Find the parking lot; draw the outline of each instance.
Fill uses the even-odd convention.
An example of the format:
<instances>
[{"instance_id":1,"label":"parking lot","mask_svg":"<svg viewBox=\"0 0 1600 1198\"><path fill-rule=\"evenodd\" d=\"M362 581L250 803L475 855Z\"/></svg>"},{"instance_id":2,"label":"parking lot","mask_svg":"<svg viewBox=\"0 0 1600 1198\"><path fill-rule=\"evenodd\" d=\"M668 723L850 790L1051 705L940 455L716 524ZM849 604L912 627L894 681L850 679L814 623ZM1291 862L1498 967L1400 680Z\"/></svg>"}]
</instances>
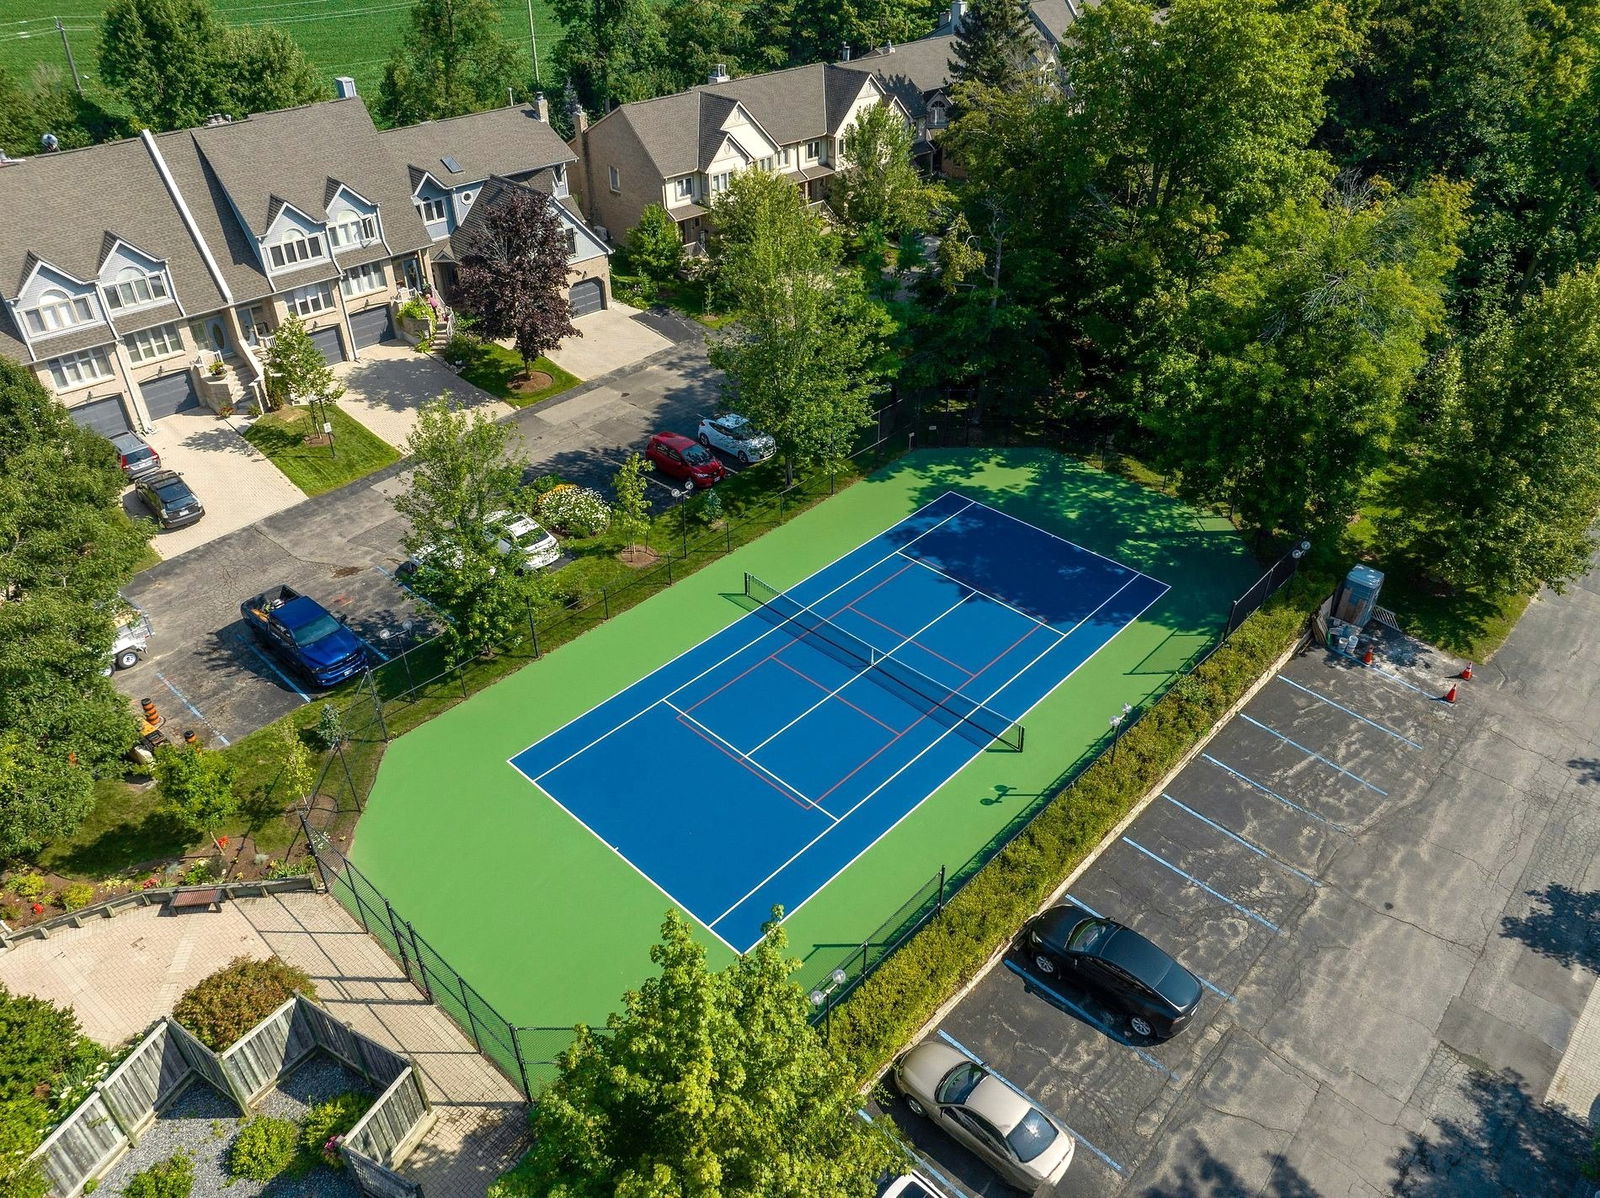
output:
<instances>
[{"instance_id":1,"label":"parking lot","mask_svg":"<svg viewBox=\"0 0 1600 1198\"><path fill-rule=\"evenodd\" d=\"M1440 700L1462 663L1408 642L1370 668L1310 648L1288 663L1078 876L1062 897L1134 928L1186 964L1206 988L1193 1022L1166 1043L1132 1036L1125 1021L1059 980L1041 978L1015 945L941 1019L933 1032L983 1060L1067 1126L1079 1141L1075 1161L1055 1195L1270 1195L1570 1193L1545 1182L1481 1186L1462 1180L1460 1154L1434 1146L1485 1132L1468 1077L1498 1078L1500 1107L1542 1099L1594 984L1594 971L1498 935L1502 920L1529 909L1530 879L1589 869L1599 828L1573 769L1533 782L1557 754L1535 743L1550 731L1517 693L1501 694L1495 680L1462 682L1457 705ZM972 1195L1011 1193L987 1168L894 1099L889 1112L942 1173ZM1562 824L1543 837L1544 824L1578 811L1588 824L1587 856L1562 861Z\"/></svg>"}]
</instances>

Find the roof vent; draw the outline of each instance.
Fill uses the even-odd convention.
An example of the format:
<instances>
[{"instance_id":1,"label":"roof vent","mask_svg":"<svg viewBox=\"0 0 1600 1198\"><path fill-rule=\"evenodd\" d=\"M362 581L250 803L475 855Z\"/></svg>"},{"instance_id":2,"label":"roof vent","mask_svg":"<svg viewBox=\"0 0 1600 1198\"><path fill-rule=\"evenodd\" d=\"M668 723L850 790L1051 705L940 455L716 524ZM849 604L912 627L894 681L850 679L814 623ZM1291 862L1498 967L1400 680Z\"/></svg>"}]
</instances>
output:
<instances>
[{"instance_id":1,"label":"roof vent","mask_svg":"<svg viewBox=\"0 0 1600 1198\"><path fill-rule=\"evenodd\" d=\"M334 81L335 94L337 99L350 99L357 97L357 91L354 79L348 76L335 76Z\"/></svg>"},{"instance_id":2,"label":"roof vent","mask_svg":"<svg viewBox=\"0 0 1600 1198\"><path fill-rule=\"evenodd\" d=\"M845 62L849 62L851 57L851 49L848 43L844 43L841 48L841 61Z\"/></svg>"},{"instance_id":3,"label":"roof vent","mask_svg":"<svg viewBox=\"0 0 1600 1198\"><path fill-rule=\"evenodd\" d=\"M233 123L230 116L218 113L207 116L204 122L205 127L214 127Z\"/></svg>"},{"instance_id":4,"label":"roof vent","mask_svg":"<svg viewBox=\"0 0 1600 1198\"><path fill-rule=\"evenodd\" d=\"M463 168L459 162L454 156L446 156L442 157L441 162L448 171L452 173L462 173Z\"/></svg>"},{"instance_id":5,"label":"roof vent","mask_svg":"<svg viewBox=\"0 0 1600 1198\"><path fill-rule=\"evenodd\" d=\"M881 48L880 52L884 54L891 54L895 53L895 45L892 43L887 43Z\"/></svg>"},{"instance_id":6,"label":"roof vent","mask_svg":"<svg viewBox=\"0 0 1600 1198\"><path fill-rule=\"evenodd\" d=\"M716 63L708 75L708 83L715 85L729 82L730 78L727 72L725 63Z\"/></svg>"}]
</instances>

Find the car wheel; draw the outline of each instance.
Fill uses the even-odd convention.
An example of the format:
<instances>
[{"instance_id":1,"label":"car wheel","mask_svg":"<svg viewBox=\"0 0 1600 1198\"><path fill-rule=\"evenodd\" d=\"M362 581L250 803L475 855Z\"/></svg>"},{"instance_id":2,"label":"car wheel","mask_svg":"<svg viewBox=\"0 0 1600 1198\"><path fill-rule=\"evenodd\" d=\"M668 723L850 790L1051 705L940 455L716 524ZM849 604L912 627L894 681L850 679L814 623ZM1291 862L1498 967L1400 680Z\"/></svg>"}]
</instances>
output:
<instances>
[{"instance_id":1,"label":"car wheel","mask_svg":"<svg viewBox=\"0 0 1600 1198\"><path fill-rule=\"evenodd\" d=\"M120 669L128 669L136 665L139 659L138 653L135 650L129 649L123 651L116 656L115 661L115 665Z\"/></svg>"},{"instance_id":2,"label":"car wheel","mask_svg":"<svg viewBox=\"0 0 1600 1198\"><path fill-rule=\"evenodd\" d=\"M919 1117L925 1118L929 1117L927 1111L919 1100L910 1096L906 1096L906 1101L908 1109L915 1115Z\"/></svg>"},{"instance_id":3,"label":"car wheel","mask_svg":"<svg viewBox=\"0 0 1600 1198\"><path fill-rule=\"evenodd\" d=\"M736 454L741 465L748 466L750 461L747 451L741 450Z\"/></svg>"},{"instance_id":4,"label":"car wheel","mask_svg":"<svg viewBox=\"0 0 1600 1198\"><path fill-rule=\"evenodd\" d=\"M699 435L698 439L701 444L707 448L711 448L711 441L708 435L702 432Z\"/></svg>"},{"instance_id":5,"label":"car wheel","mask_svg":"<svg viewBox=\"0 0 1600 1198\"><path fill-rule=\"evenodd\" d=\"M1045 954L1035 954L1033 960L1035 966L1039 973L1048 976L1054 975L1058 970L1056 962Z\"/></svg>"},{"instance_id":6,"label":"car wheel","mask_svg":"<svg viewBox=\"0 0 1600 1198\"><path fill-rule=\"evenodd\" d=\"M1130 1030L1136 1035L1143 1037L1148 1037L1152 1035L1153 1029L1151 1023L1139 1016L1132 1016L1129 1021Z\"/></svg>"}]
</instances>

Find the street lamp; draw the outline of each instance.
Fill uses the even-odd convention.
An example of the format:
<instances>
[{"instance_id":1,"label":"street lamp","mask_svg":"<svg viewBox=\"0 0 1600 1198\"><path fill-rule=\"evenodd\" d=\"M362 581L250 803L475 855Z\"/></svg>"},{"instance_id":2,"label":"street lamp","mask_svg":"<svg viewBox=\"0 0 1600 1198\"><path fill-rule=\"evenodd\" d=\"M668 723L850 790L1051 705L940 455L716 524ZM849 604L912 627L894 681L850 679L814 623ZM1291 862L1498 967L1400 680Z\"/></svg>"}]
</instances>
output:
<instances>
[{"instance_id":1,"label":"street lamp","mask_svg":"<svg viewBox=\"0 0 1600 1198\"><path fill-rule=\"evenodd\" d=\"M1123 723L1131 713L1133 709L1130 704L1124 703L1120 714L1110 717L1108 722L1111 730L1112 740L1112 762L1116 760L1116 750L1120 737L1120 733Z\"/></svg>"},{"instance_id":2,"label":"street lamp","mask_svg":"<svg viewBox=\"0 0 1600 1198\"><path fill-rule=\"evenodd\" d=\"M847 982L848 976L842 968L836 968L831 973L829 982L824 986L813 990L809 996L812 1006L823 1009L824 1019L824 1040L828 1038L831 1026L831 1015L832 1005L829 1001L834 993Z\"/></svg>"}]
</instances>

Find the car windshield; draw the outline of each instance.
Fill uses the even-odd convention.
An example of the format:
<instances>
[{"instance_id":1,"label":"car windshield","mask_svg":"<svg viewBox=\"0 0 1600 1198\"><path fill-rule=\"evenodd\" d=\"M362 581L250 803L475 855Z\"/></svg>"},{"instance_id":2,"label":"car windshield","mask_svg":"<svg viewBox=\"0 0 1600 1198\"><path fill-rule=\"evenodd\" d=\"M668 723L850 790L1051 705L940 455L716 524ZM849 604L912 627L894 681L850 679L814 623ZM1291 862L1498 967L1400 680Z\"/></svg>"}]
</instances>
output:
<instances>
[{"instance_id":1,"label":"car windshield","mask_svg":"<svg viewBox=\"0 0 1600 1198\"><path fill-rule=\"evenodd\" d=\"M164 483L154 488L162 501L167 504L179 504L189 502L192 497L187 485L175 480Z\"/></svg>"},{"instance_id":2,"label":"car windshield","mask_svg":"<svg viewBox=\"0 0 1600 1198\"><path fill-rule=\"evenodd\" d=\"M1104 921L1091 919L1083 922L1073 932L1068 947L1075 951L1091 951L1106 938L1110 931L1110 924Z\"/></svg>"},{"instance_id":3,"label":"car windshield","mask_svg":"<svg viewBox=\"0 0 1600 1198\"><path fill-rule=\"evenodd\" d=\"M957 1104L963 1102L973 1091L986 1075L982 1067L972 1062L964 1062L947 1073L940 1083L935 1096L940 1104Z\"/></svg>"},{"instance_id":4,"label":"car windshield","mask_svg":"<svg viewBox=\"0 0 1600 1198\"><path fill-rule=\"evenodd\" d=\"M1005 1138L1018 1159L1023 1162L1032 1161L1048 1148L1060 1134L1053 1124L1037 1109L1030 1107L1027 1113Z\"/></svg>"},{"instance_id":5,"label":"car windshield","mask_svg":"<svg viewBox=\"0 0 1600 1198\"><path fill-rule=\"evenodd\" d=\"M694 465L707 464L712 460L710 454L703 448L698 445L690 445L683 450L683 455L686 461Z\"/></svg>"},{"instance_id":6,"label":"car windshield","mask_svg":"<svg viewBox=\"0 0 1600 1198\"><path fill-rule=\"evenodd\" d=\"M309 623L293 631L294 641L303 646L315 643L338 631L341 626L331 615L324 613Z\"/></svg>"}]
</instances>

